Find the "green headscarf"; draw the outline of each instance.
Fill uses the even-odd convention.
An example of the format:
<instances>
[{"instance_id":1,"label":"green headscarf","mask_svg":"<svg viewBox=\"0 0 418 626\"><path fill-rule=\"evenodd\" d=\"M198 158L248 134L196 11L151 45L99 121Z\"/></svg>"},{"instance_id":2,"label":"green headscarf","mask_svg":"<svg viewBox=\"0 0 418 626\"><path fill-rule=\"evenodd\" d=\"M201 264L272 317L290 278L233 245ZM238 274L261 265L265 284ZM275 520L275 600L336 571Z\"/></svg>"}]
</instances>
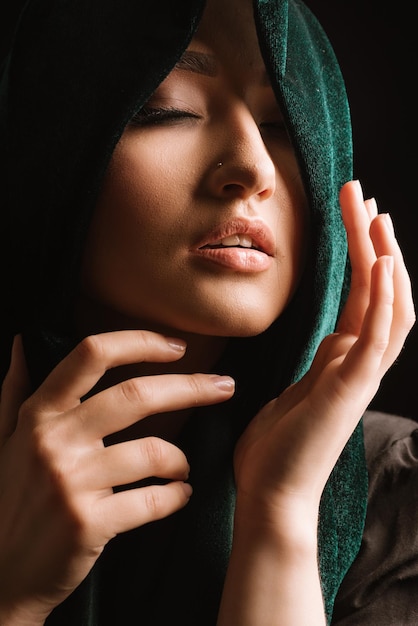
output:
<instances>
[{"instance_id":1,"label":"green headscarf","mask_svg":"<svg viewBox=\"0 0 418 626\"><path fill-rule=\"evenodd\" d=\"M261 50L295 148L311 212L311 251L307 270L297 295L283 316L258 338L234 340L220 367L237 378L237 397L220 407L200 410L201 416L186 427L181 444L190 459L194 494L187 508L169 518L112 539L87 580L47 619L47 625L97 626L120 623L158 626L173 621L188 626L214 626L231 543L234 502L232 455L237 437L260 406L307 372L321 339L333 330L346 296L348 277L347 246L338 203L339 188L352 177L352 151L350 118L344 84L330 44L311 12L298 0L254 0L254 13ZM76 340L72 326L73 300L77 290L81 253L102 180L114 147L129 120L173 67L193 35L204 8L204 0L29 0L21 16L10 54L4 65L0 87L0 122L3 314L7 318L0 331L2 377L7 366L12 336L23 331L29 367L36 387ZM323 493L319 523L320 569L327 613L330 620L335 594L360 545L366 506L367 484L361 423L345 447ZM163 544L160 540L159 528L170 538Z\"/></svg>"}]
</instances>

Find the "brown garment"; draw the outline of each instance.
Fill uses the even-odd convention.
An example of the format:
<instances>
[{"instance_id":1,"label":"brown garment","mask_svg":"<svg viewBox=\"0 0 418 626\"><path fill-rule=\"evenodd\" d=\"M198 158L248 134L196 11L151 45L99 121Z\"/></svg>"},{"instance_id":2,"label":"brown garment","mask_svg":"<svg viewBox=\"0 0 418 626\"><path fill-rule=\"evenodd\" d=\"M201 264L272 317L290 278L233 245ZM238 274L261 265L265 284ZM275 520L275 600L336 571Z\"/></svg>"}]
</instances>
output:
<instances>
[{"instance_id":1,"label":"brown garment","mask_svg":"<svg viewBox=\"0 0 418 626\"><path fill-rule=\"evenodd\" d=\"M364 428L367 460L369 471L369 501L365 529L360 552L341 585L336 601L332 626L418 626L418 423L410 419L378 412L368 412L364 419Z\"/></svg>"}]
</instances>

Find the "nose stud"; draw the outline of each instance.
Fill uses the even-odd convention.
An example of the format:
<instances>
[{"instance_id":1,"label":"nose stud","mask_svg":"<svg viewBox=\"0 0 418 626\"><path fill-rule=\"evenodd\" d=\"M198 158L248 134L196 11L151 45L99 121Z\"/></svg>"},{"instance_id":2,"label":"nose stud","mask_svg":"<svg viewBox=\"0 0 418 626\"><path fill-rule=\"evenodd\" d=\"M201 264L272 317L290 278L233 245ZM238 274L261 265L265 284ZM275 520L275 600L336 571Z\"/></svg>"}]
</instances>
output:
<instances>
[{"instance_id":1,"label":"nose stud","mask_svg":"<svg viewBox=\"0 0 418 626\"><path fill-rule=\"evenodd\" d=\"M218 162L216 165L217 169L218 168L222 167L223 163L222 162Z\"/></svg>"}]
</instances>

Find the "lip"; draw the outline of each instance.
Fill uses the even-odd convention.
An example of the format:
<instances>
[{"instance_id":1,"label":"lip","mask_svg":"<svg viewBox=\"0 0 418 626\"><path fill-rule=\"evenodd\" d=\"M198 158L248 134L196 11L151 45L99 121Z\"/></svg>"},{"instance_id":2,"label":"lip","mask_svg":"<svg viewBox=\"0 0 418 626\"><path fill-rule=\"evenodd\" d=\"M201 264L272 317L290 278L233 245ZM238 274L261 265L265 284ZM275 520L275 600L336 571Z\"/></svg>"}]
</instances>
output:
<instances>
[{"instance_id":1,"label":"lip","mask_svg":"<svg viewBox=\"0 0 418 626\"><path fill-rule=\"evenodd\" d=\"M192 253L204 260L239 272L258 272L263 271L269 267L275 254L275 241L272 233L268 226L259 218L254 219L234 218L220 225L204 236L192 249ZM253 248L242 248L237 246L213 248L209 247L225 238L237 234L248 235L253 240Z\"/></svg>"}]
</instances>

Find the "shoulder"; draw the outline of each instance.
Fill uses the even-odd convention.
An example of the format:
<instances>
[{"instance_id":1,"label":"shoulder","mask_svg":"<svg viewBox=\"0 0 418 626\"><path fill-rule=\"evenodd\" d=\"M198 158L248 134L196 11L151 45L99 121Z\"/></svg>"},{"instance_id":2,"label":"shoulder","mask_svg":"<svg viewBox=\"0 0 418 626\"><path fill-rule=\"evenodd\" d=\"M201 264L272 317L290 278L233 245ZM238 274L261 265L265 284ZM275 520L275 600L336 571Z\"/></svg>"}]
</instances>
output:
<instances>
[{"instance_id":1,"label":"shoulder","mask_svg":"<svg viewBox=\"0 0 418 626\"><path fill-rule=\"evenodd\" d=\"M379 466L386 461L406 456L405 461L415 470L415 463L410 463L410 452L417 449L418 443L418 422L412 419L396 415L374 411L367 411L363 419L364 436L367 462L370 472L376 464Z\"/></svg>"},{"instance_id":2,"label":"shoulder","mask_svg":"<svg viewBox=\"0 0 418 626\"><path fill-rule=\"evenodd\" d=\"M369 479L368 509L363 543L377 544L377 530L381 527L385 528L389 545L384 548L396 552L400 545L399 540L409 531L413 531L412 523L418 522L418 422L408 418L379 412L368 412L363 419L365 448Z\"/></svg>"},{"instance_id":3,"label":"shoulder","mask_svg":"<svg viewBox=\"0 0 418 626\"><path fill-rule=\"evenodd\" d=\"M379 412L367 412L363 420L366 455L369 474L369 497L366 521L360 552L342 583L337 599L333 624L343 626L377 625L382 626L411 626L418 623L418 512L418 422L408 418Z\"/></svg>"}]
</instances>

